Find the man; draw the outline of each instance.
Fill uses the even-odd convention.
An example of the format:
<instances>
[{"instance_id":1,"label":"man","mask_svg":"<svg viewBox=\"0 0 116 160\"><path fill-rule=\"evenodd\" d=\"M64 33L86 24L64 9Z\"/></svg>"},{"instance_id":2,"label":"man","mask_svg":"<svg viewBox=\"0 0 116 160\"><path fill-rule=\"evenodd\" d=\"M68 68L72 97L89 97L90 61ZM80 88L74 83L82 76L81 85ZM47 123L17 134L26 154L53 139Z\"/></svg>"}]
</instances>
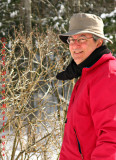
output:
<instances>
[{"instance_id":1,"label":"man","mask_svg":"<svg viewBox=\"0 0 116 160\"><path fill-rule=\"evenodd\" d=\"M104 44L106 40L112 43L112 41L105 37L103 31L103 22L101 18L95 15L91 14L82 13L78 13L73 15L70 20L69 27L69 32L59 36L62 41L69 44L69 48L71 55L73 59L66 69L66 70L62 72L57 74L57 79L62 80L69 80L74 78L78 78L73 90L70 101L67 114L67 118L64 131L64 136L61 150L60 155L60 160L116 160L116 59L112 55L110 51Z\"/></svg>"}]
</instances>

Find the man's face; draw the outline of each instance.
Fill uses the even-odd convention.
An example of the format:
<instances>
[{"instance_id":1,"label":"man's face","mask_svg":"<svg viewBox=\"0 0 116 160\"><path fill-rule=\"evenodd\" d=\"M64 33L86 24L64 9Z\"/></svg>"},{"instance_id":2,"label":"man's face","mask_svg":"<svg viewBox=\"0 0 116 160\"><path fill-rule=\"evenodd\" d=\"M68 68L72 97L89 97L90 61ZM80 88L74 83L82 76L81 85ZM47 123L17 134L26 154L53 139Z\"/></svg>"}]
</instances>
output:
<instances>
[{"instance_id":1,"label":"man's face","mask_svg":"<svg viewBox=\"0 0 116 160\"><path fill-rule=\"evenodd\" d=\"M69 48L71 55L74 60L76 64L79 64L85 60L96 48L100 47L103 41L100 39L99 39L95 42L92 37L92 34L86 33L82 34L80 34L71 36L70 38L73 39L79 39L79 41L75 40L74 42L69 44Z\"/></svg>"}]
</instances>

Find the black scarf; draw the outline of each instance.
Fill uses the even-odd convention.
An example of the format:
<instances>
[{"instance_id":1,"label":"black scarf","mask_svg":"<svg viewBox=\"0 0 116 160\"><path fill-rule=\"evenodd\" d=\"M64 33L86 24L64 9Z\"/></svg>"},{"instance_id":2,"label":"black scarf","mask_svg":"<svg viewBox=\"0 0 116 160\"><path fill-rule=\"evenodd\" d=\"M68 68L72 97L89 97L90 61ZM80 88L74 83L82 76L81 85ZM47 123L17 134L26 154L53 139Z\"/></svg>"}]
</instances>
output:
<instances>
[{"instance_id":1,"label":"black scarf","mask_svg":"<svg viewBox=\"0 0 116 160\"><path fill-rule=\"evenodd\" d=\"M85 67L90 67L94 64L101 58L103 54L107 54L111 52L110 51L107 47L108 46L103 45L105 46L102 46L96 49L82 62L78 65L74 62L74 60L71 61L71 62L67 67L65 71L61 72L56 75L56 78L60 80L70 80L74 78L79 78L77 77L81 76L82 73L82 69Z\"/></svg>"}]
</instances>

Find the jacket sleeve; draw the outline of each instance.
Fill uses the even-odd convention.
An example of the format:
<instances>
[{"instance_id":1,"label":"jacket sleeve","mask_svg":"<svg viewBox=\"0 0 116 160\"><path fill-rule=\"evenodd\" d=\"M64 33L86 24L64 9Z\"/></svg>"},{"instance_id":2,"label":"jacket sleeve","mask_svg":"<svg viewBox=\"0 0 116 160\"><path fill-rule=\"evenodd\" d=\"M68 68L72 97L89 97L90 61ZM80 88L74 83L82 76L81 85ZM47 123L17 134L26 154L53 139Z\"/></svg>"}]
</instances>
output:
<instances>
[{"instance_id":1,"label":"jacket sleeve","mask_svg":"<svg viewBox=\"0 0 116 160\"><path fill-rule=\"evenodd\" d=\"M101 77L98 81L94 82L93 83L93 87L91 88L90 95L90 99L91 105L90 103L91 109L91 113L97 137L96 146L92 153L91 158L91 160L116 160L116 73Z\"/></svg>"}]
</instances>

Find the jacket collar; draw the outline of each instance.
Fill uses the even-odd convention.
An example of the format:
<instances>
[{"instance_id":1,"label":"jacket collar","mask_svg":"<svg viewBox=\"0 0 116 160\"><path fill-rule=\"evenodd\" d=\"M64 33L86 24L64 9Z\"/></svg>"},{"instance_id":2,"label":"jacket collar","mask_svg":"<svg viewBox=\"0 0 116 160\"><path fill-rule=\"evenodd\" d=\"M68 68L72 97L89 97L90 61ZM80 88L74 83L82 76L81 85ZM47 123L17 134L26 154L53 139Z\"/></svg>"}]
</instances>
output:
<instances>
[{"instance_id":1,"label":"jacket collar","mask_svg":"<svg viewBox=\"0 0 116 160\"><path fill-rule=\"evenodd\" d=\"M113 57L111 51L110 53L106 54L105 54L95 63L90 67L89 68L85 67L83 68L82 72L85 71L90 71L98 67L102 64L106 62L106 61L113 60L115 59L114 55Z\"/></svg>"}]
</instances>

